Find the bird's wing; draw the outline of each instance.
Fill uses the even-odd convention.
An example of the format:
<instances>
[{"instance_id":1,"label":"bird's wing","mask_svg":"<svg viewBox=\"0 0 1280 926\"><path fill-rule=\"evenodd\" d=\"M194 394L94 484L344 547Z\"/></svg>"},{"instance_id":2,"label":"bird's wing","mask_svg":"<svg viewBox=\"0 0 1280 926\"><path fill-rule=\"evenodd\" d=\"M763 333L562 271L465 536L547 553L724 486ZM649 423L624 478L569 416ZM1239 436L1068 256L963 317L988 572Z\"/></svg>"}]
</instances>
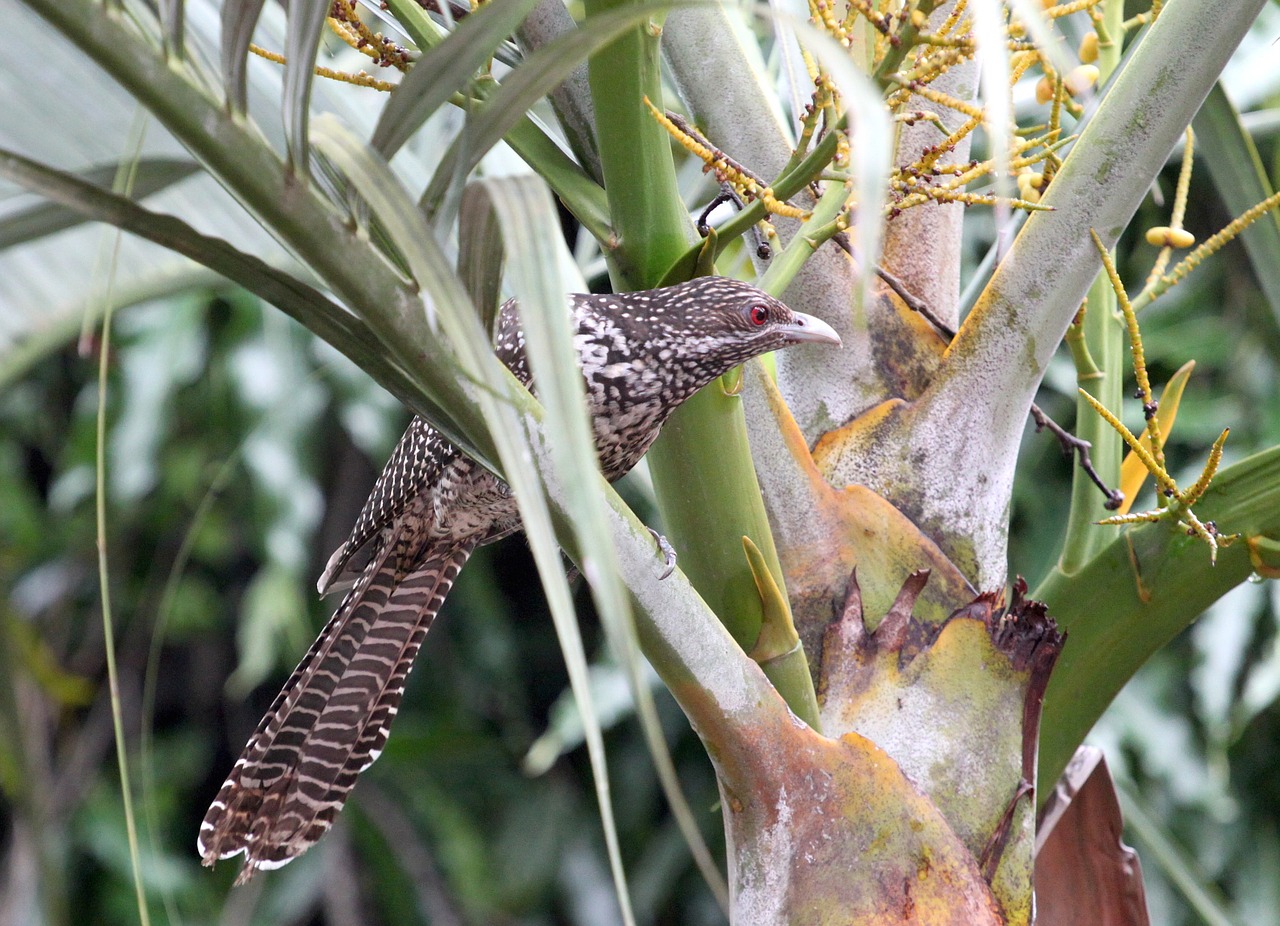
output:
<instances>
[{"instance_id":1,"label":"bird's wing","mask_svg":"<svg viewBox=\"0 0 1280 926\"><path fill-rule=\"evenodd\" d=\"M367 571L372 551L372 541L406 509L414 498L427 490L437 479L442 468L458 455L457 449L433 427L415 416L396 446L373 487L347 540L332 554L316 586L321 595L348 589Z\"/></svg>"},{"instance_id":2,"label":"bird's wing","mask_svg":"<svg viewBox=\"0 0 1280 926\"><path fill-rule=\"evenodd\" d=\"M461 454L442 434L421 418L415 417L397 445L373 487L347 540L332 554L317 584L320 595L349 589L367 566L370 543L415 496L437 482L441 475ZM531 384L517 307L514 300L508 300L500 307L494 333L496 355L526 387Z\"/></svg>"}]
</instances>

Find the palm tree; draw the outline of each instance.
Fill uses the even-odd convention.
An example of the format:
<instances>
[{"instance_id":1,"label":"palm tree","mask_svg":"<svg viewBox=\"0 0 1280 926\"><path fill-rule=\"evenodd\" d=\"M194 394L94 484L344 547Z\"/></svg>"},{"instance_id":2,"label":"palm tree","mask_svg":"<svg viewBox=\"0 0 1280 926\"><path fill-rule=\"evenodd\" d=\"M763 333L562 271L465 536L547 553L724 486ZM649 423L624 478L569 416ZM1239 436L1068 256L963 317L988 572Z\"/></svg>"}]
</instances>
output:
<instances>
[{"instance_id":1,"label":"palm tree","mask_svg":"<svg viewBox=\"0 0 1280 926\"><path fill-rule=\"evenodd\" d=\"M556 0L495 0L475 8L394 0L380 5L239 2L159 4L27 1L61 38L54 61L93 62L183 146L187 158L126 155L113 188L41 151L0 152L2 175L70 211L167 247L260 296L320 336L515 488L578 695L606 830L612 826L603 746L559 550L578 562L619 658L673 802L681 804L635 652L637 643L694 726L715 766L727 843L729 908L733 922L1031 922L1038 809L1113 696L1153 654L1227 591L1272 568L1280 510L1280 451L1273 447L1219 469L1224 445L1214 443L1202 474L1176 483L1161 450L1179 403L1172 387L1161 405L1147 375L1135 315L1222 244L1214 238L1170 271L1168 251L1184 243L1185 188L1153 241L1168 250L1132 304L1105 263L1191 122L1232 117L1215 83L1263 4L1175 0L1125 21L1123 4L869 3L811 4L807 24L778 11L758 22L727 6L589 1L577 23ZM573 397L581 391L560 319L564 292L577 288L549 190L581 229L580 255L600 256L615 290L647 288L753 262L762 287L833 324L845 350L796 349L709 387L678 412L648 458L658 507L681 570L657 582L652 540L631 509L599 478ZM1081 390L1072 453L1087 443L1089 465L1077 468L1055 565L1035 590L1009 578L1010 508L1020 444L1036 391L1065 338ZM544 409L494 361L487 334L505 266L505 285L526 304ZM326 29L369 56L375 79L397 84L379 110L375 88L335 91L314 79ZM740 202L736 214L699 236L684 185L701 166ZM959 291L969 206L990 207L1000 233L969 297ZM1042 918L1079 903L1067 873L1083 871L1084 837L1056 847L1053 884L1039 883ZM196 171L231 195L233 207L212 188L174 215L137 202ZM1122 426L1124 372L1131 357L1144 410L1143 443ZM283 82L274 100L260 94L269 66L249 56L255 35L283 56ZM1160 501L1144 516L1126 506L1146 475L1155 474ZM1256 170L1231 208L1272 203ZM1095 897L1101 909L1134 889L1131 874ZM1078 787L1098 765L1084 755L1064 781ZM630 916L617 847L611 856L624 916ZM513 177L495 163L505 151L528 167ZM1039 80L1040 108L1023 105L1020 89ZM1059 827L1070 786L1039 835ZM1077 53L1063 37L1089 32Z\"/></svg>"}]
</instances>

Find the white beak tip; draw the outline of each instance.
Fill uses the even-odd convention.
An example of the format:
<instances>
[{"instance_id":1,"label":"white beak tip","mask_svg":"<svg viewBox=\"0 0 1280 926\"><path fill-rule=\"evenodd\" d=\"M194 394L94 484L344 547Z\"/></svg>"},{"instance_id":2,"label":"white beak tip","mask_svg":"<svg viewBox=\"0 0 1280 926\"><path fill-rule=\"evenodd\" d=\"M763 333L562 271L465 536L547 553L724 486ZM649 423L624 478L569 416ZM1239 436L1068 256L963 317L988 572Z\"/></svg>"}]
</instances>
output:
<instances>
[{"instance_id":1,"label":"white beak tip","mask_svg":"<svg viewBox=\"0 0 1280 926\"><path fill-rule=\"evenodd\" d=\"M828 324L819 318L799 312L794 312L794 322L786 326L787 337L792 342L810 342L830 344L836 346L842 346L842 341L837 332Z\"/></svg>"}]
</instances>

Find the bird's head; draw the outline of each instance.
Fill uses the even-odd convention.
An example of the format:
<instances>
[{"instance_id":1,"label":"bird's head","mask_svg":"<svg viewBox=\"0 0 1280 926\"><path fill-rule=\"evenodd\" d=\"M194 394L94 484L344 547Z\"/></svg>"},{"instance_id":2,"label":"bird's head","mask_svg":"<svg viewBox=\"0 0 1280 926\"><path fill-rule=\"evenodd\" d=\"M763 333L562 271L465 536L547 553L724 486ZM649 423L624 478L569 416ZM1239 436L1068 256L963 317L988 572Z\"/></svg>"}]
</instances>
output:
<instances>
[{"instance_id":1,"label":"bird's head","mask_svg":"<svg viewBox=\"0 0 1280 926\"><path fill-rule=\"evenodd\" d=\"M842 344L838 334L823 320L796 311L752 285L724 277L702 277L679 285L610 297L618 303L610 307L611 318L625 329L629 341L641 346L641 354L656 361L659 368L683 381L680 385L696 389L751 358L801 343Z\"/></svg>"},{"instance_id":2,"label":"bird's head","mask_svg":"<svg viewBox=\"0 0 1280 926\"><path fill-rule=\"evenodd\" d=\"M708 353L737 356L729 366L758 355L800 343L813 342L839 346L842 340L829 325L816 317L795 311L758 288L740 281L722 277L703 277L659 291L678 308L674 313L685 326L684 338L692 342L701 342Z\"/></svg>"}]
</instances>

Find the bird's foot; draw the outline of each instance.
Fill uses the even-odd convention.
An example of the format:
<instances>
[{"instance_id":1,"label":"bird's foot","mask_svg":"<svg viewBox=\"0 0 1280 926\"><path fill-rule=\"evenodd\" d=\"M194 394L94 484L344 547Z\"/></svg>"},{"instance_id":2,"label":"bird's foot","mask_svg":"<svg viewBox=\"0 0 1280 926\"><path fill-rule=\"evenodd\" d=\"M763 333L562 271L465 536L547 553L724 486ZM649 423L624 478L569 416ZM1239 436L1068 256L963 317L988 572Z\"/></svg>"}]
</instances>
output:
<instances>
[{"instance_id":1,"label":"bird's foot","mask_svg":"<svg viewBox=\"0 0 1280 926\"><path fill-rule=\"evenodd\" d=\"M663 555L665 568L659 578L661 580L670 576L675 570L677 559L676 551L669 541L660 533L650 527L647 528L657 544L659 552Z\"/></svg>"}]
</instances>

